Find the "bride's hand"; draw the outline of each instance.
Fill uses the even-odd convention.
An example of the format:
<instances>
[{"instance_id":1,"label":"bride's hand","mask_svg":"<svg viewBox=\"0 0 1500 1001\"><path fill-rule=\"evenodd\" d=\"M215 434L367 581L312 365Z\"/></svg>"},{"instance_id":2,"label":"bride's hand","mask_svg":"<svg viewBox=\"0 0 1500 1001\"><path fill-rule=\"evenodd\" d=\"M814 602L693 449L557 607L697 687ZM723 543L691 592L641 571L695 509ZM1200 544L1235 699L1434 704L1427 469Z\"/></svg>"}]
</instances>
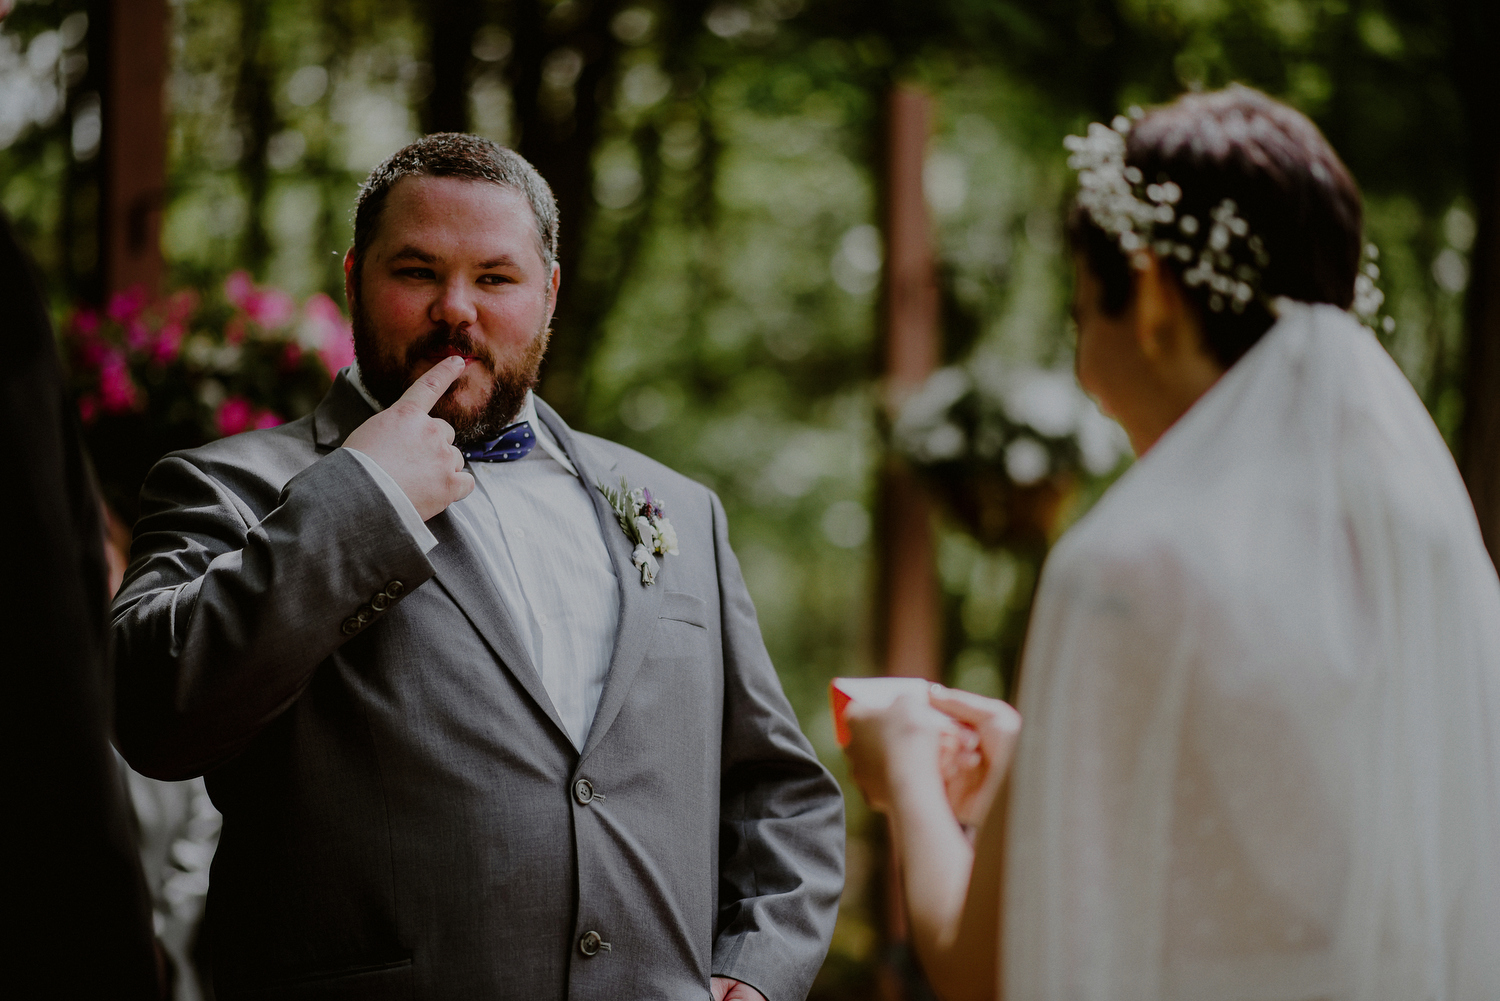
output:
<instances>
[{"instance_id":1,"label":"bride's hand","mask_svg":"<svg viewBox=\"0 0 1500 1001\"><path fill-rule=\"evenodd\" d=\"M956 817L965 824L978 824L988 812L1008 775L1020 733L1021 718L1018 712L1007 703L960 690L934 686L929 697L933 707L973 729L978 735L978 753L954 755L945 784Z\"/></svg>"},{"instance_id":2,"label":"bride's hand","mask_svg":"<svg viewBox=\"0 0 1500 1001\"><path fill-rule=\"evenodd\" d=\"M969 776L978 765L977 738L972 730L932 707L927 700L915 695L903 696L884 709L854 702L844 711L851 738L845 752L850 764L850 774L874 810L888 813L899 789L907 783L938 783L947 788L953 775Z\"/></svg>"}]
</instances>

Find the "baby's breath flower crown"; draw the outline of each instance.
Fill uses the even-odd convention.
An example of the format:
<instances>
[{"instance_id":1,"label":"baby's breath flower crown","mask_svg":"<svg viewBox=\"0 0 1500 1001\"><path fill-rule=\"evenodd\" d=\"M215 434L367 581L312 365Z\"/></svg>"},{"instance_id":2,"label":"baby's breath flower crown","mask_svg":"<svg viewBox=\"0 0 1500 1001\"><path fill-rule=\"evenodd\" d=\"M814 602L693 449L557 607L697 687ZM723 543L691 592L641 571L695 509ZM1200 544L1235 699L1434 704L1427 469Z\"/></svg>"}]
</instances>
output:
<instances>
[{"instance_id":1,"label":"baby's breath flower crown","mask_svg":"<svg viewBox=\"0 0 1500 1001\"><path fill-rule=\"evenodd\" d=\"M1121 114L1109 126L1092 122L1085 136L1068 136L1064 142L1071 154L1067 164L1079 172L1078 204L1104 232L1116 240L1122 252L1138 267L1145 266L1147 248L1163 259L1173 258L1190 266L1181 275L1188 287L1206 286L1209 291L1208 307L1218 313L1228 307L1238 313L1259 296L1262 272L1270 259L1260 238L1251 233L1234 200L1225 197L1204 221L1191 214L1179 214L1176 207L1184 194L1177 184L1162 176L1148 183L1139 168L1126 164L1126 139L1132 122ZM1139 117L1140 109L1131 108L1132 116Z\"/></svg>"},{"instance_id":2,"label":"baby's breath flower crown","mask_svg":"<svg viewBox=\"0 0 1500 1001\"><path fill-rule=\"evenodd\" d=\"M1259 300L1276 312L1262 288L1263 274L1271 261L1265 245L1239 214L1235 200L1225 197L1202 219L1178 210L1183 190L1165 175L1148 180L1139 168L1126 163L1127 139L1133 120L1142 117L1141 109L1132 107L1128 116L1117 115L1111 124L1091 123L1085 136L1067 136L1063 143L1070 152L1068 165L1079 172L1078 206L1112 239L1136 268L1147 267L1147 249L1161 259L1174 259L1186 265L1181 278L1189 288L1203 287L1208 291L1207 304L1212 311L1242 313L1251 302ZM1369 244L1357 279L1353 312L1373 327L1385 296L1374 283L1379 274L1376 246ZM1388 333L1395 324L1387 315L1379 324Z\"/></svg>"}]
</instances>

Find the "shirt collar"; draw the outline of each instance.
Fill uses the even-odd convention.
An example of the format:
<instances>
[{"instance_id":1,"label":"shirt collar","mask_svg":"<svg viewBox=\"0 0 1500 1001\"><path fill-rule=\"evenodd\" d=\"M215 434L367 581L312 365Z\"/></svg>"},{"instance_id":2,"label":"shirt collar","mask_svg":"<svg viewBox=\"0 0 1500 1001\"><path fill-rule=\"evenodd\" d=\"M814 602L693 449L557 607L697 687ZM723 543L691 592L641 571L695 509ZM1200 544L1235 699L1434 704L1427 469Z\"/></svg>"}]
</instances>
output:
<instances>
[{"instance_id":1,"label":"shirt collar","mask_svg":"<svg viewBox=\"0 0 1500 1001\"><path fill-rule=\"evenodd\" d=\"M528 422L536 435L541 449L576 477L581 477L576 468L545 425L537 416L533 392L528 391L515 423ZM377 413L385 409L368 391L361 379L358 362L354 361L347 369L347 378L351 385L370 407Z\"/></svg>"},{"instance_id":2,"label":"shirt collar","mask_svg":"<svg viewBox=\"0 0 1500 1001\"><path fill-rule=\"evenodd\" d=\"M358 362L354 361L347 367L346 376L351 385L366 403L377 413L381 412L384 408L367 389L362 381Z\"/></svg>"},{"instance_id":3,"label":"shirt collar","mask_svg":"<svg viewBox=\"0 0 1500 1001\"><path fill-rule=\"evenodd\" d=\"M539 418L536 412L534 395L533 391L528 391L522 408L515 423L528 422L536 435L540 448L577 478L582 479L576 468L544 423Z\"/></svg>"}]
</instances>

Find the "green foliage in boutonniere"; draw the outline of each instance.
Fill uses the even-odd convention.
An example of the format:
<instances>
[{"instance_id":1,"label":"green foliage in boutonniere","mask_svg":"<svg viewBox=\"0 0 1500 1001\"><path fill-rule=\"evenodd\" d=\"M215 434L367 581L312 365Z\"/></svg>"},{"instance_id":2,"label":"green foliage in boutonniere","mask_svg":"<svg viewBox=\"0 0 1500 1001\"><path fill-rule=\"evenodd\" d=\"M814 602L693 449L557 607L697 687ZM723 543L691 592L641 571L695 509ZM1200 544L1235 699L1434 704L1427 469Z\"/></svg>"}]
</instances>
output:
<instances>
[{"instance_id":1,"label":"green foliage in boutonniere","mask_svg":"<svg viewBox=\"0 0 1500 1001\"><path fill-rule=\"evenodd\" d=\"M676 533L661 504L646 488L632 489L626 478L622 477L617 490L598 482L597 487L610 504L627 539L633 543L632 563L639 569L643 586L653 584L659 568L656 555L678 555Z\"/></svg>"}]
</instances>

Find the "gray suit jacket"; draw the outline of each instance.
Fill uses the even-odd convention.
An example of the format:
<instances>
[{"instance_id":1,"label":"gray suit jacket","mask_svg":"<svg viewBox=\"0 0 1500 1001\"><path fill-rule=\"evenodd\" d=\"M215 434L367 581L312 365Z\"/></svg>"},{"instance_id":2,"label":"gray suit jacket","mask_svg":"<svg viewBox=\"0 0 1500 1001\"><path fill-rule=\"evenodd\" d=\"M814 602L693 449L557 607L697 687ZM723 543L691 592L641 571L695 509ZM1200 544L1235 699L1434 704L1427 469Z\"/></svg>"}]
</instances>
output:
<instances>
[{"instance_id":1,"label":"gray suit jacket","mask_svg":"<svg viewBox=\"0 0 1500 1001\"><path fill-rule=\"evenodd\" d=\"M626 478L662 499L679 536L680 555L664 557L656 584L644 588L608 504L595 492L596 509L620 584L622 610L609 673L583 753L572 746L494 588L445 512L427 523L441 543L425 557L376 483L340 444L371 412L342 375L311 417L164 457L146 481L130 571L114 605L121 751L138 771L169 780L204 774L225 823L211 878L208 923L221 998L704 999L711 974L743 979L774 1001L804 998L825 954L842 884L843 813L840 792L801 733L770 662L727 534L722 504L708 489L625 447L572 431L540 401L538 411L588 483Z\"/></svg>"}]
</instances>

